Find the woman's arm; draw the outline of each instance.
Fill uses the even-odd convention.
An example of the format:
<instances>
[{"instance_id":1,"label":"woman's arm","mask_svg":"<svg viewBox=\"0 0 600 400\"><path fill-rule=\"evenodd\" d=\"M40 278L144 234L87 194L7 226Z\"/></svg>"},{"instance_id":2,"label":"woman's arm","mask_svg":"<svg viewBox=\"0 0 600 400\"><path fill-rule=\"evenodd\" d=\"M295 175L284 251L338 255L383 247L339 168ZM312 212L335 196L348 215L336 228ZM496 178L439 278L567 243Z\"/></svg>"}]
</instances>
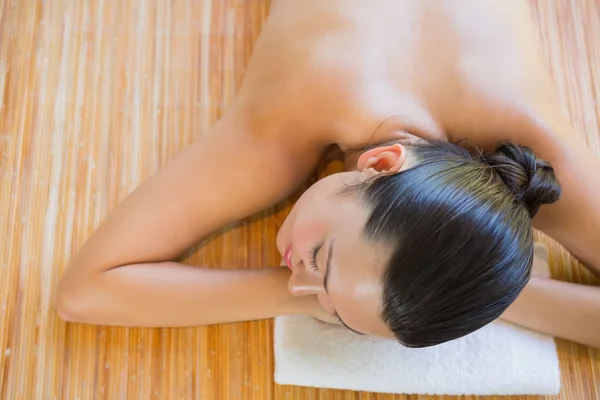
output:
<instances>
[{"instance_id":1,"label":"woman's arm","mask_svg":"<svg viewBox=\"0 0 600 400\"><path fill-rule=\"evenodd\" d=\"M527 95L520 99L521 106L505 116L505 126L510 133L510 139L532 148L536 156L551 163L561 186L561 198L554 204L542 206L533 221L534 226L559 242L583 264L591 273L600 278L600 160L591 150L569 121L563 109L554 85L546 69L542 67L536 70L531 70L527 76Z\"/></svg>"},{"instance_id":2,"label":"woman's arm","mask_svg":"<svg viewBox=\"0 0 600 400\"><path fill-rule=\"evenodd\" d=\"M600 277L600 170L600 161L562 118L556 111L554 121L549 117L543 119L549 123L532 124L525 144L532 148L537 156L551 162L560 183L562 192L560 200L554 204L543 206L533 221L534 226L555 239L583 263L582 264L595 276ZM509 308L501 318L531 329L555 336L595 347L600 347L600 287L561 281L538 277L533 277L518 299Z\"/></svg>"},{"instance_id":3,"label":"woman's arm","mask_svg":"<svg viewBox=\"0 0 600 400\"><path fill-rule=\"evenodd\" d=\"M587 345L600 348L600 287L589 286L537 277L533 277L515 302L506 310L501 319L550 335L570 340Z\"/></svg>"},{"instance_id":4,"label":"woman's arm","mask_svg":"<svg viewBox=\"0 0 600 400\"><path fill-rule=\"evenodd\" d=\"M87 282L71 282L79 289L74 289L77 301L63 303L59 309L60 316L67 321L108 325L139 327L163 327L196 326L263 319L306 312L309 308L307 299L293 297L287 289L286 284L290 274L287 268L268 268L235 270L199 268L172 262L135 264L113 269L97 275ZM67 277L61 284L70 285Z\"/></svg>"},{"instance_id":5,"label":"woman's arm","mask_svg":"<svg viewBox=\"0 0 600 400\"><path fill-rule=\"evenodd\" d=\"M304 141L267 131L256 132L242 117L234 118L230 116L216 124L213 129L175 157L167 166L144 183L112 212L69 264L59 284L55 305L60 315L69 320L103 324L168 326L213 323L220 321L255 319L292 311L286 294L276 287L280 282L285 291L281 272L245 270L221 271L195 268L170 262L207 235L230 221L242 218L269 206L284 198L302 182L318 161L321 149ZM234 302L239 309L231 309ZM280 304L266 305L271 301ZM250 285L244 289L245 280Z\"/></svg>"},{"instance_id":6,"label":"woman's arm","mask_svg":"<svg viewBox=\"0 0 600 400\"><path fill-rule=\"evenodd\" d=\"M591 273L600 278L600 159L596 158L585 144L574 132L570 133L564 131L553 140L545 139L547 143L536 146L543 151L535 152L540 157L550 161L560 182L562 194L560 200L554 204L543 206L532 222L534 226L555 239L577 258Z\"/></svg>"}]
</instances>

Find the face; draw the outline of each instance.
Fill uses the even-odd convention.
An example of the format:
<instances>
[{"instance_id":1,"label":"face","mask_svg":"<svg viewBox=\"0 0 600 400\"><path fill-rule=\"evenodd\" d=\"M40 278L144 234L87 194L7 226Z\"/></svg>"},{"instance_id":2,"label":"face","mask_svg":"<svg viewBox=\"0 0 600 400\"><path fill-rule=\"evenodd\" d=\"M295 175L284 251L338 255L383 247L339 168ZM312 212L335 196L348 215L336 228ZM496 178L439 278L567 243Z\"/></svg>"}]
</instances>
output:
<instances>
[{"instance_id":1,"label":"face","mask_svg":"<svg viewBox=\"0 0 600 400\"><path fill-rule=\"evenodd\" d=\"M343 188L363 182L377 174L384 173L395 173L407 168L405 147L397 143L392 145L378 147L362 153L357 163L357 171L334 174L319 181L309 188L296 203L278 233L277 246L292 274L287 286L294 296L316 295L323 308L332 315L337 315L341 323L349 329L359 333L390 338L394 336L380 318L382 307L382 276L391 251L381 245L367 242L361 235L368 216L367 206L361 203L355 194L342 194Z\"/></svg>"},{"instance_id":2,"label":"face","mask_svg":"<svg viewBox=\"0 0 600 400\"><path fill-rule=\"evenodd\" d=\"M279 231L277 239L277 246L292 273L288 286L291 293L297 296L316 295L323 308L332 315L336 313L346 327L360 333L389 337L391 334L380 318L382 289L381 280L389 253L382 247L368 242L360 236L368 214L367 206L360 203L356 195L340 193L346 185L353 184L366 177L362 172L348 172L331 175L319 181L308 189L297 202Z\"/></svg>"},{"instance_id":3,"label":"face","mask_svg":"<svg viewBox=\"0 0 600 400\"><path fill-rule=\"evenodd\" d=\"M296 296L316 295L323 308L332 315L337 315L340 322L353 332L391 338L395 337L380 318L382 307L382 276L391 251L384 246L368 242L361 235L368 216L367 206L359 201L355 194L342 194L343 188L363 182L377 174L384 173L396 173L408 167L406 150L400 143L374 148L362 154L358 160L356 171L334 174L319 181L309 188L296 203L278 233L277 246L292 274L288 284L289 291Z\"/></svg>"}]
</instances>

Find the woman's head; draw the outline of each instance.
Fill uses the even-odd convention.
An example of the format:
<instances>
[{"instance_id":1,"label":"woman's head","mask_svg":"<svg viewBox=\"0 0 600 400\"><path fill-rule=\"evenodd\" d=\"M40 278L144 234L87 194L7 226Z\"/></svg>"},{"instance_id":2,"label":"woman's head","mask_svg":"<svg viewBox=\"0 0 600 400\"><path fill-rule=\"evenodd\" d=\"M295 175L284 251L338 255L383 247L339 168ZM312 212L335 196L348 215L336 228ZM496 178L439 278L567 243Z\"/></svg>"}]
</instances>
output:
<instances>
[{"instance_id":1,"label":"woman's head","mask_svg":"<svg viewBox=\"0 0 600 400\"><path fill-rule=\"evenodd\" d=\"M561 192L551 166L535 157L528 148L505 143L492 155L474 158L464 149L448 143L429 143L406 146L396 144L370 149L358 160L359 171L333 175L318 182L303 195L281 229L278 239L280 251L290 248L292 275L289 289L297 295L316 294L325 308L337 312L346 325L357 331L383 336L393 335L406 346L419 347L434 345L466 335L494 320L511 304L529 280L533 256L533 241L531 218L542 204L555 202ZM316 266L312 266L312 253L316 253Z\"/></svg>"}]
</instances>

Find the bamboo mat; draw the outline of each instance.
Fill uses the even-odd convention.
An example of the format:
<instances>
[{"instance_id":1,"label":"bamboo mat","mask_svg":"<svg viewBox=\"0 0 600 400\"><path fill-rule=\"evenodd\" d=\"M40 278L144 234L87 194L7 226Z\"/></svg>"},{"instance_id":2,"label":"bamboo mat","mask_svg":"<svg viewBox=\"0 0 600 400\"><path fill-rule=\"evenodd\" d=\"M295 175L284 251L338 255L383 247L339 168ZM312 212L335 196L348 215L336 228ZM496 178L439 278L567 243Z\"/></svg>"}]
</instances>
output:
<instances>
[{"instance_id":1,"label":"bamboo mat","mask_svg":"<svg viewBox=\"0 0 600 400\"><path fill-rule=\"evenodd\" d=\"M9 400L66 399L387 399L431 399L426 396L398 396L280 386L273 383L272 322L265 321L195 329L127 329L67 324L58 319L51 306L57 280L67 261L116 204L178 151L217 120L231 100L244 75L244 68L268 11L267 1L67 0L0 0L0 259L1 265L0 288L0 398ZM592 0L540 0L530 3L543 40L547 59L572 122L596 153L600 154L599 110L600 76L600 2ZM247 221L228 227L190 253L187 261L198 265L247 268L274 265L279 259L273 241L290 201ZM563 385L559 399L600 399L600 352L558 339ZM550 242L552 269L558 278L591 283L590 277L559 247Z\"/></svg>"}]
</instances>

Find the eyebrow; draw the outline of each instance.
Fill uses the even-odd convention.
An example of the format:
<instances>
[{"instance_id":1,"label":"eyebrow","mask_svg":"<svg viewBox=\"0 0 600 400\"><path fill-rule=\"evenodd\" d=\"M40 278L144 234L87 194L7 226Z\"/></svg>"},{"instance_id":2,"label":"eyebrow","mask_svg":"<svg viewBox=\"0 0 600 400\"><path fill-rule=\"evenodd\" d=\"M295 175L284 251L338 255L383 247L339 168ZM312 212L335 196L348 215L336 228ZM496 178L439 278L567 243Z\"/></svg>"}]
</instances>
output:
<instances>
[{"instance_id":1,"label":"eyebrow","mask_svg":"<svg viewBox=\"0 0 600 400\"><path fill-rule=\"evenodd\" d=\"M331 240L329 247L326 263L326 270L324 276L324 280L323 285L326 293L329 295L328 286L328 280L331 269L331 261L333 250L333 246L335 238ZM334 314L341 324L348 329L353 332L360 335L367 335L357 331L347 325L341 318L334 308Z\"/></svg>"}]
</instances>

